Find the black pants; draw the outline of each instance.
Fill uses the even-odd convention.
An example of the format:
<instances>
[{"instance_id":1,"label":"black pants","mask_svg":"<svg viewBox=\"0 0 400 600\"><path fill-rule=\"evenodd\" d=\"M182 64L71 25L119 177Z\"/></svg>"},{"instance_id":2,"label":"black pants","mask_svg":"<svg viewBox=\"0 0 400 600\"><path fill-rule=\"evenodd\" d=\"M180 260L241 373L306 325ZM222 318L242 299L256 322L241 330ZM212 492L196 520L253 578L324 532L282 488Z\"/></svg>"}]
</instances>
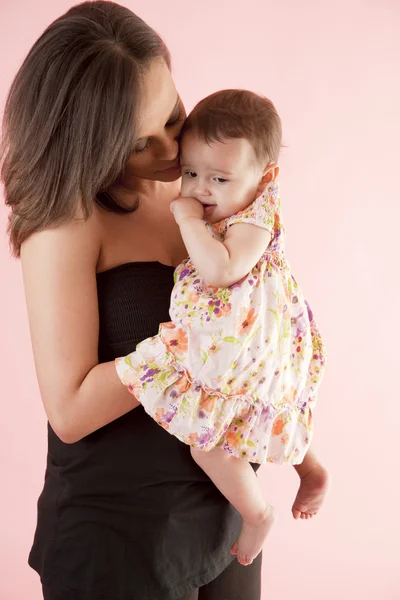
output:
<instances>
[{"instance_id":1,"label":"black pants","mask_svg":"<svg viewBox=\"0 0 400 600\"><path fill-rule=\"evenodd\" d=\"M260 600L261 596L261 555L259 555L250 566L242 567L235 558L230 564L218 577L208 584L198 589L193 591L178 600ZM43 587L43 594L44 600L69 600L65 596L54 593L48 588Z\"/></svg>"}]
</instances>

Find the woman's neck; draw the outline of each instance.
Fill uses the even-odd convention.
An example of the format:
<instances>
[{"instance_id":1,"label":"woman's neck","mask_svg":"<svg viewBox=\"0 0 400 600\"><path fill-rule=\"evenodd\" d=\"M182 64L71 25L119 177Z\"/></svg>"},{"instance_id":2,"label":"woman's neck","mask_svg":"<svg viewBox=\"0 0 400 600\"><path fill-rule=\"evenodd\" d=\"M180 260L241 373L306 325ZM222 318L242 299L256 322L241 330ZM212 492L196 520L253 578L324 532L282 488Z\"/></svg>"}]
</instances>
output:
<instances>
[{"instance_id":1,"label":"woman's neck","mask_svg":"<svg viewBox=\"0 0 400 600\"><path fill-rule=\"evenodd\" d=\"M136 179L136 182L130 181L128 185L126 182L113 185L109 190L118 203L128 207L139 205L151 205L156 202L162 196L170 196L171 200L179 196L180 188L180 179L174 182L168 183L158 181L142 179Z\"/></svg>"}]
</instances>

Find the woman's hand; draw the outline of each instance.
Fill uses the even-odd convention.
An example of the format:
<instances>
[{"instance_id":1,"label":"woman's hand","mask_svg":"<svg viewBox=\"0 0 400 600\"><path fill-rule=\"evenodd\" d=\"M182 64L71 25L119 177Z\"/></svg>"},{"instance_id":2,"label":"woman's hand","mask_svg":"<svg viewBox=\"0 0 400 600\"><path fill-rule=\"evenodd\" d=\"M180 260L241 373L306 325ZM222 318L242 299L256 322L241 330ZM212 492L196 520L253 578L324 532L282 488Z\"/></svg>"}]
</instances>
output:
<instances>
[{"instance_id":1,"label":"woman's hand","mask_svg":"<svg viewBox=\"0 0 400 600\"><path fill-rule=\"evenodd\" d=\"M192 197L179 197L170 204L170 208L178 225L187 219L193 219L193 218L202 220L204 215L204 209L202 204L196 199Z\"/></svg>"}]
</instances>

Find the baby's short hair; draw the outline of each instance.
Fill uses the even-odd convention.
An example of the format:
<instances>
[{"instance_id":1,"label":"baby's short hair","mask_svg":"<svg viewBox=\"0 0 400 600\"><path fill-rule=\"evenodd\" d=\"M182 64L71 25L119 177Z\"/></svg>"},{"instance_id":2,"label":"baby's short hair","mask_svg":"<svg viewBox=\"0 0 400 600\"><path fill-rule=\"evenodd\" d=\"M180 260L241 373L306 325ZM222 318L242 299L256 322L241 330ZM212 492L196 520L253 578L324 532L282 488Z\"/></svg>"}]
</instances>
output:
<instances>
[{"instance_id":1,"label":"baby's short hair","mask_svg":"<svg viewBox=\"0 0 400 600\"><path fill-rule=\"evenodd\" d=\"M280 118L272 102L266 98L250 91L238 89L220 90L205 98L198 103L189 115L182 130L182 136L191 130L207 143L229 139L243 138L248 140L254 148L258 161L267 163L277 161L280 153L282 134L282 127Z\"/></svg>"}]
</instances>

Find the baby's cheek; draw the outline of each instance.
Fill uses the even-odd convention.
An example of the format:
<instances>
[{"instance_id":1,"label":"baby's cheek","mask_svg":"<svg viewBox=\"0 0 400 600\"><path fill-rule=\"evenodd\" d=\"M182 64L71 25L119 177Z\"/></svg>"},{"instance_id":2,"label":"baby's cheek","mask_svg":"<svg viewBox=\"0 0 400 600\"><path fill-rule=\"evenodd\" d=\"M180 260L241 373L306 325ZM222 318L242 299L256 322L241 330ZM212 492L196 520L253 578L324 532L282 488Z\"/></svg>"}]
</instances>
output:
<instances>
[{"instance_id":1,"label":"baby's cheek","mask_svg":"<svg viewBox=\"0 0 400 600\"><path fill-rule=\"evenodd\" d=\"M194 185L189 182L182 180L180 196L185 197L189 197L194 198L197 200L201 201L199 197L196 195Z\"/></svg>"},{"instance_id":2,"label":"baby's cheek","mask_svg":"<svg viewBox=\"0 0 400 600\"><path fill-rule=\"evenodd\" d=\"M190 190L192 186L191 187L190 182L188 182L186 178L184 178L182 179L181 190L181 195L185 197L187 197L191 196Z\"/></svg>"}]
</instances>

